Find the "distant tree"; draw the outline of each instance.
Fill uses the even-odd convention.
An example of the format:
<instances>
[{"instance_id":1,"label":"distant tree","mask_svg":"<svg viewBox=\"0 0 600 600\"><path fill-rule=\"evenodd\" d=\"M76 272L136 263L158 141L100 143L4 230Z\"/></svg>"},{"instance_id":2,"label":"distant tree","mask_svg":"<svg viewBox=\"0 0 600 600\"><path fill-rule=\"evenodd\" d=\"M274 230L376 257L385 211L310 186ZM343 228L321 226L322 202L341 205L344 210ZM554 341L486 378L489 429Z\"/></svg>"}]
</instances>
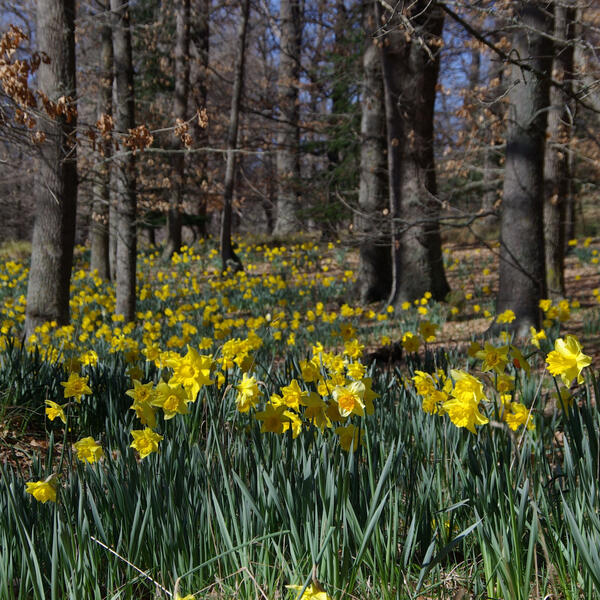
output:
<instances>
[{"instance_id":1,"label":"distant tree","mask_svg":"<svg viewBox=\"0 0 600 600\"><path fill-rule=\"evenodd\" d=\"M444 15L439 5L425 0L402 2L386 15L388 22L382 53L385 96L390 210L392 221L392 285L390 303L395 305L418 298L428 291L437 299L443 299L449 290L443 267L439 226L440 203L438 199L434 159L434 109Z\"/></svg>"},{"instance_id":2,"label":"distant tree","mask_svg":"<svg viewBox=\"0 0 600 600\"><path fill-rule=\"evenodd\" d=\"M371 302L387 299L390 293L392 272L389 221L387 216L389 203L385 154L386 145L385 128L385 109L380 50L372 36L376 26L374 2L366 1L364 12L365 29L367 33L363 58L363 81L361 103L362 108L360 164L360 184L358 206L354 219L354 230L359 242L359 264L357 282L357 289L362 302Z\"/></svg>"},{"instance_id":3,"label":"distant tree","mask_svg":"<svg viewBox=\"0 0 600 600\"><path fill-rule=\"evenodd\" d=\"M99 99L97 109L98 125L103 135L100 141L100 154L98 166L96 170L93 191L93 201L90 231L90 268L97 271L100 277L110 279L109 252L109 208L111 200L110 179L110 160L112 153L112 98L113 76L113 54L112 29L110 21L110 7L108 2L99 2L100 12L99 16L102 20L101 30Z\"/></svg>"},{"instance_id":4,"label":"distant tree","mask_svg":"<svg viewBox=\"0 0 600 600\"><path fill-rule=\"evenodd\" d=\"M127 322L135 320L136 294L136 252L137 248L136 213L135 144L130 149L123 143L115 156L116 202L116 213L117 221L115 229L116 238L116 313L124 316ZM129 4L128 0L111 0L111 8L113 15L113 39L115 76L114 85L114 96L115 130L124 140L135 127L134 98L134 87Z\"/></svg>"},{"instance_id":5,"label":"distant tree","mask_svg":"<svg viewBox=\"0 0 600 600\"><path fill-rule=\"evenodd\" d=\"M554 47L552 69L552 78L562 86L553 85L550 89L544 171L544 190L545 200L544 209L545 259L548 290L552 296L565 296L564 266L566 227L566 207L572 190L570 168L570 150L574 109L574 103L571 97L573 70L573 48L575 12L573 7L567 7L556 1L554 11Z\"/></svg>"},{"instance_id":6,"label":"distant tree","mask_svg":"<svg viewBox=\"0 0 600 600\"><path fill-rule=\"evenodd\" d=\"M210 36L210 0L201 0L192 4L190 16L190 52L191 56L190 75L190 114L197 114L206 109L208 94L209 44ZM196 187L194 192L197 198L198 222L198 232L204 237L207 233L208 177L208 162L206 153L190 154L188 158L188 172ZM206 146L208 141L207 126L196 118L192 123L193 138L196 146Z\"/></svg>"},{"instance_id":7,"label":"distant tree","mask_svg":"<svg viewBox=\"0 0 600 600\"><path fill-rule=\"evenodd\" d=\"M275 235L286 235L298 230L298 194L300 175L299 144L299 121L298 88L300 68L300 57L302 30L301 0L280 0L280 46L278 84L279 118L276 157L278 185L277 196L277 211L274 229Z\"/></svg>"},{"instance_id":8,"label":"distant tree","mask_svg":"<svg viewBox=\"0 0 600 600\"><path fill-rule=\"evenodd\" d=\"M539 300L546 296L546 283L543 220L544 186L544 156L548 102L548 75L551 65L551 46L548 36L553 34L552 15L547 9L549 3L540 1L514 2L516 26L513 33L512 54L519 58L517 64L512 64L508 85L509 93L509 107L507 113L507 145L501 217L499 283L496 311L501 313L509 309L515 312L516 318L509 326L519 336L529 335L530 326L539 327L540 319Z\"/></svg>"},{"instance_id":9,"label":"distant tree","mask_svg":"<svg viewBox=\"0 0 600 600\"><path fill-rule=\"evenodd\" d=\"M69 323L69 300L75 229L77 194L77 158L75 134L76 123L75 16L75 0L37 0L37 41L39 50L46 53L50 60L41 64L38 73L38 86L46 101L52 104L47 116L40 117L38 128L45 141L41 144L36 177L36 213L33 233L31 263L28 283L25 334L30 335L36 327L48 321L55 321L62 325Z\"/></svg>"},{"instance_id":10,"label":"distant tree","mask_svg":"<svg viewBox=\"0 0 600 600\"><path fill-rule=\"evenodd\" d=\"M175 83L173 109L173 115L180 128L187 120L190 71L190 0L177 0L175 4L176 18L175 61ZM185 185L185 156L182 152L186 146L178 136L178 141L172 146L176 152L172 159L174 187L169 206L167 217L167 238L163 254L164 257L170 259L173 254L179 251L182 243L182 216ZM185 133L181 135L190 135Z\"/></svg>"},{"instance_id":11,"label":"distant tree","mask_svg":"<svg viewBox=\"0 0 600 600\"><path fill-rule=\"evenodd\" d=\"M227 143L227 158L224 188L224 196L220 238L222 266L223 270L230 268L237 270L242 268L241 262L233 248L231 236L233 192L234 190L236 159L236 151L238 143L239 118L244 79L247 29L250 9L250 0L242 0L241 11L242 11L237 38L237 53L234 71L234 82L231 103L230 119Z\"/></svg>"}]
</instances>

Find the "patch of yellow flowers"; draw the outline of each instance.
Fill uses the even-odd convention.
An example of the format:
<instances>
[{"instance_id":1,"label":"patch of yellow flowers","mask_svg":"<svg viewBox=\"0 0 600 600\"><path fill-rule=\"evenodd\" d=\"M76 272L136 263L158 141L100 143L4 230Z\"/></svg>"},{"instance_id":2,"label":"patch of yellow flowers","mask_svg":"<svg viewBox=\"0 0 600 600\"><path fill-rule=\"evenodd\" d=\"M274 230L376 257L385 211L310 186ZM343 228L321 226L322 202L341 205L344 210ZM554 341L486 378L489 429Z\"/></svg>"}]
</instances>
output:
<instances>
[{"instance_id":1,"label":"patch of yellow flowers","mask_svg":"<svg viewBox=\"0 0 600 600\"><path fill-rule=\"evenodd\" d=\"M448 377L444 371L440 370L432 374L416 370L412 380L417 392L422 398L422 407L425 412L442 416L447 415L455 426L468 429L472 433L477 434L476 426L488 425L489 419L484 408L493 404L486 394L484 382L466 371L455 369L451 369ZM492 374L493 378L488 377L489 387L500 400L499 413L508 427L514 431L523 425L528 429L534 429L531 412L529 408L514 399L515 383L515 376L505 372L508 365L513 365L515 371L522 370L528 374L531 370L529 364L519 349L512 345L495 346L488 342L482 347L474 342L469 350L469 355L481 361L480 369L482 373ZM568 336L556 340L554 350L548 353L546 357L547 368L551 375L560 377L566 389L560 390L560 404L565 408L569 407L570 394L568 389L575 379L579 385L584 381L582 373L583 369L591 364L591 358L583 353L580 343L575 336Z\"/></svg>"}]
</instances>

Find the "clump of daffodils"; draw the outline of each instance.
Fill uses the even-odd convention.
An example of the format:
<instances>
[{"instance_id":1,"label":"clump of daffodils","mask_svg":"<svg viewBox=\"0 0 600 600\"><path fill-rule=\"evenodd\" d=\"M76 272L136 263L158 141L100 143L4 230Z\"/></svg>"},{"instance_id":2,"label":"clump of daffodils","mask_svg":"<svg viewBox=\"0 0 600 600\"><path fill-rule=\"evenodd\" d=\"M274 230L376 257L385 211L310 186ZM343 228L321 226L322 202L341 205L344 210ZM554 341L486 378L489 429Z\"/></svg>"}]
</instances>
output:
<instances>
[{"instance_id":1,"label":"clump of daffodils","mask_svg":"<svg viewBox=\"0 0 600 600\"><path fill-rule=\"evenodd\" d=\"M349 451L352 447L355 451L362 441L363 432L353 420L374 413L373 401L379 396L371 389L372 379L365 376L366 368L360 359L365 347L355 339L350 339L345 342L343 353L327 352L320 343L312 346L312 357L300 362L301 378L295 378L265 399L255 376L245 372L237 386L236 406L240 412L249 412L252 408L254 418L261 422L261 433L285 434L289 430L294 439L305 429L316 428L322 432L329 429L336 434L343 449Z\"/></svg>"},{"instance_id":2,"label":"clump of daffodils","mask_svg":"<svg viewBox=\"0 0 600 600\"><path fill-rule=\"evenodd\" d=\"M417 393L422 399L422 408L426 412L440 416L447 416L456 427L468 429L472 433L477 434L476 427L488 424L494 408L507 426L514 431L521 427L533 430L532 410L517 400L515 396L515 381L517 373L521 370L526 377L530 372L530 365L519 349L510 344L499 346L486 342L483 348L474 341L469 349L469 356L480 361L481 378L462 370L451 369L448 377L442 370L432 374L416 370L412 380ZM582 370L591 364L591 357L584 354L577 338L570 335L556 340L554 349L546 357L547 369L554 377L558 376L568 389L575 380L579 384L583 383ZM566 409L572 404L572 397L567 388L560 391L559 404ZM545 338L534 329L531 336L535 346L539 347L539 340ZM507 372L508 368L515 373ZM544 305L544 309L551 308Z\"/></svg>"}]
</instances>

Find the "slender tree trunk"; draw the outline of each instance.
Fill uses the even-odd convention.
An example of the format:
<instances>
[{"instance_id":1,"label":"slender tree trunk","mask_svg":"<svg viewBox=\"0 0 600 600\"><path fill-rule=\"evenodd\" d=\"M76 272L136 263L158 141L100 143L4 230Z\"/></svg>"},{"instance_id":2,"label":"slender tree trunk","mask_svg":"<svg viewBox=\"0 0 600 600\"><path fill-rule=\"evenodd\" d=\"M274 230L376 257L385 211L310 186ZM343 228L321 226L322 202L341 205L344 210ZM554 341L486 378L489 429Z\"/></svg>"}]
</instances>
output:
<instances>
[{"instance_id":1,"label":"slender tree trunk","mask_svg":"<svg viewBox=\"0 0 600 600\"><path fill-rule=\"evenodd\" d=\"M190 93L193 111L197 113L206 107L208 94L209 41L210 25L209 21L210 9L209 0L200 0L192 4L190 16L190 41L193 60L190 73ZM192 172L197 185L198 227L199 234L204 237L207 235L208 165L206 152L189 156L188 172ZM194 119L192 127L194 140L198 146L206 146L208 142L207 127L199 124L198 119Z\"/></svg>"},{"instance_id":2,"label":"slender tree trunk","mask_svg":"<svg viewBox=\"0 0 600 600\"><path fill-rule=\"evenodd\" d=\"M289 234L298 229L298 209L299 205L298 186L300 178L298 85L300 62L302 27L300 0L281 0L280 5L281 36L280 43L280 57L278 77L279 119L277 142L277 174L278 180L277 213L274 234L281 236Z\"/></svg>"},{"instance_id":3,"label":"slender tree trunk","mask_svg":"<svg viewBox=\"0 0 600 600\"><path fill-rule=\"evenodd\" d=\"M482 195L481 208L485 215L476 223L475 230L484 237L489 237L492 233L495 239L498 234L499 214L497 208L500 197L501 186L498 181L502 172L502 166L504 140L497 130L499 126L496 124L504 121L504 105L500 99L504 92L504 62L493 63L494 65L488 75L488 89L484 96L484 100L490 108L494 118L488 129L487 136L488 144L483 150L483 180L484 186ZM491 84L497 81L496 85Z\"/></svg>"},{"instance_id":4,"label":"slender tree trunk","mask_svg":"<svg viewBox=\"0 0 600 600\"><path fill-rule=\"evenodd\" d=\"M248 25L250 5L249 0L242 0L242 12L238 32L238 50L234 70L234 83L233 87L228 136L228 147L224 188L224 201L221 226L221 234L220 238L222 267L224 271L229 268L236 270L242 270L241 262L234 251L231 238L232 220L232 206L235 175L236 156L239 122L239 117L244 78L246 38Z\"/></svg>"},{"instance_id":5,"label":"slender tree trunk","mask_svg":"<svg viewBox=\"0 0 600 600\"><path fill-rule=\"evenodd\" d=\"M69 297L74 243L77 191L77 162L75 138L76 120L76 105L69 104L70 113L40 119L40 129L47 137L41 149L36 178L36 214L33 232L31 264L28 284L25 329L25 335L30 336L36 327L48 321L55 321L62 325L69 323ZM40 65L38 76L39 89L53 102L65 96L74 104L76 95L75 42L74 38L75 18L75 0L37 0L37 41L39 49L50 57L51 63Z\"/></svg>"},{"instance_id":6,"label":"slender tree trunk","mask_svg":"<svg viewBox=\"0 0 600 600\"><path fill-rule=\"evenodd\" d=\"M433 149L433 119L437 79L439 70L439 41L443 26L443 14L440 8L426 0L419 0L396 8L409 19L414 31L410 35L394 16L391 22L398 25L387 33L382 51L388 144L388 163L390 194L390 210L392 218L392 288L389 303L396 305L422 297L427 290L437 299L443 299L449 290L443 267L439 221L440 204L436 197L437 191Z\"/></svg>"},{"instance_id":7,"label":"slender tree trunk","mask_svg":"<svg viewBox=\"0 0 600 600\"><path fill-rule=\"evenodd\" d=\"M386 147L385 128L385 111L380 52L369 33L366 42L366 47L363 57L363 77L362 100L360 172L359 209L354 218L354 229L360 242L357 290L363 303L387 299L390 294L392 274L389 220L384 214L389 203L387 192L385 151ZM372 32L375 28L375 13L373 2L366 4L365 17L367 31Z\"/></svg>"},{"instance_id":8,"label":"slender tree trunk","mask_svg":"<svg viewBox=\"0 0 600 600\"><path fill-rule=\"evenodd\" d=\"M117 227L118 217L117 206L116 204L118 200L115 187L116 187L115 176L111 173L111 186L109 200L109 216L108 221L109 243L109 274L111 282L116 282L117 264Z\"/></svg>"},{"instance_id":9,"label":"slender tree trunk","mask_svg":"<svg viewBox=\"0 0 600 600\"><path fill-rule=\"evenodd\" d=\"M548 101L548 82L543 74L550 70L551 46L543 34L553 32L551 15L546 11L547 3L538 1L528 2L515 2L515 12L521 26L516 29L513 38L513 54L522 58L523 63L532 66L534 73L513 65L510 77L506 160L501 219L499 286L497 301L497 314L511 309L517 317L508 327L519 336L529 335L530 326L539 327L539 300L546 296L543 214L544 192L543 188L544 154Z\"/></svg>"},{"instance_id":10,"label":"slender tree trunk","mask_svg":"<svg viewBox=\"0 0 600 600\"><path fill-rule=\"evenodd\" d=\"M136 221L135 157L133 152L128 152L125 146L121 144L120 153L115 158L116 196L116 313L123 315L128 322L135 320L136 294L136 248L137 242ZM129 130L134 128L135 121L134 108L134 87L131 36L129 13L129 2L122 0L111 0L111 8L114 16L113 37L115 76L115 130L122 135L127 135Z\"/></svg>"},{"instance_id":11,"label":"slender tree trunk","mask_svg":"<svg viewBox=\"0 0 600 600\"><path fill-rule=\"evenodd\" d=\"M545 202L544 207L545 258L548 289L552 296L564 296L565 292L564 270L566 209L570 186L570 173L569 146L571 138L571 119L573 112L572 104L566 90L551 85L549 94L550 106L548 112L546 151L544 169ZM554 27L555 48L552 71L553 79L561 82L569 91L573 70L573 45L574 10L555 2Z\"/></svg>"},{"instance_id":12,"label":"slender tree trunk","mask_svg":"<svg viewBox=\"0 0 600 600\"><path fill-rule=\"evenodd\" d=\"M190 69L190 0L177 0L176 5L175 77L175 93L173 111L175 119L185 122L187 117ZM167 216L167 237L163 258L170 259L172 255L180 250L182 242L182 215L185 186L185 153L176 153L172 160L174 180L175 184ZM183 150L185 146L179 139L172 147L177 150Z\"/></svg>"},{"instance_id":13,"label":"slender tree trunk","mask_svg":"<svg viewBox=\"0 0 600 600\"><path fill-rule=\"evenodd\" d=\"M90 234L91 238L90 244L91 248L90 269L98 272L98 275L104 279L110 279L109 258L109 225L110 187L110 160L112 152L112 144L110 139L101 139L100 144L101 161L96 176L96 180L93 191L94 201L92 211ZM105 116L112 117L113 56L112 33L110 22L106 21L101 28L100 88L100 96L98 104L98 120ZM103 13L108 12L111 7L102 5ZM108 16L103 14L101 18L107 20Z\"/></svg>"}]
</instances>

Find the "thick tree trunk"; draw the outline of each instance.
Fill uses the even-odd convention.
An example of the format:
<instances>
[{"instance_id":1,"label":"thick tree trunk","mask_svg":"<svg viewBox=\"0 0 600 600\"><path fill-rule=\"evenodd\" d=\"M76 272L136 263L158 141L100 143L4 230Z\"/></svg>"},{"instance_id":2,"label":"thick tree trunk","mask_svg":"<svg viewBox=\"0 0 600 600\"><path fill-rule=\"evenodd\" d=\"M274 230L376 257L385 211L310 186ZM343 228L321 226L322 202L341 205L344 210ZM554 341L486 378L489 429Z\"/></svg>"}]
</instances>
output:
<instances>
[{"instance_id":1,"label":"thick tree trunk","mask_svg":"<svg viewBox=\"0 0 600 600\"><path fill-rule=\"evenodd\" d=\"M110 160L112 152L111 139L101 139L100 144L101 161L99 165L93 190L94 200L92 210L90 233L90 242L91 250L90 267L92 271L97 271L98 275L104 279L110 279L109 256L109 209L111 197L110 190ZM97 115L100 120L105 115L112 117L113 56L112 35L112 29L109 20L101 26L100 90ZM103 12L109 11L109 5L103 7ZM101 18L108 19L105 13Z\"/></svg>"},{"instance_id":2,"label":"thick tree trunk","mask_svg":"<svg viewBox=\"0 0 600 600\"><path fill-rule=\"evenodd\" d=\"M116 313L123 315L128 322L135 320L136 294L136 248L137 242L136 223L135 157L133 152L128 152L125 146L121 145L120 152L115 158L116 198L116 309ZM111 0L111 8L114 16L113 33L113 40L115 75L115 101L114 106L116 131L122 135L127 135L129 130L134 128L135 121L134 108L134 88L131 37L129 14L129 2L122 0Z\"/></svg>"},{"instance_id":3,"label":"thick tree trunk","mask_svg":"<svg viewBox=\"0 0 600 600\"><path fill-rule=\"evenodd\" d=\"M574 10L555 3L554 28L555 47L552 70L553 79L562 82L566 90L553 86L550 89L544 172L545 199L544 210L545 257L548 292L555 297L564 296L565 292L564 270L566 211L570 187L570 173L569 146L571 138L571 118L573 111L567 90L571 89L570 82L573 71L573 45Z\"/></svg>"},{"instance_id":4,"label":"thick tree trunk","mask_svg":"<svg viewBox=\"0 0 600 600\"><path fill-rule=\"evenodd\" d=\"M208 91L209 43L210 26L209 21L210 10L209 0L200 0L192 4L190 16L190 39L192 58L190 74L190 95L194 114L206 107ZM208 173L207 153L201 153L188 156L188 172L193 175L196 186L198 214L198 231L201 237L207 236ZM207 128L200 125L198 119L194 119L192 125L193 135L196 145L202 147L208 144Z\"/></svg>"},{"instance_id":5,"label":"thick tree trunk","mask_svg":"<svg viewBox=\"0 0 600 600\"><path fill-rule=\"evenodd\" d=\"M382 52L387 126L390 209L392 220L392 288L389 302L396 305L422 297L427 290L437 299L443 299L449 290L443 267L439 221L440 204L436 197L437 191L433 150L433 119L437 79L439 70L439 41L443 26L443 12L436 6L424 0L397 7L410 21L414 31L409 35L401 23L387 33ZM390 23L397 23L395 16Z\"/></svg>"},{"instance_id":6,"label":"thick tree trunk","mask_svg":"<svg viewBox=\"0 0 600 600\"><path fill-rule=\"evenodd\" d=\"M77 161L75 137L76 121L76 106L71 104L72 113L40 118L39 127L46 137L41 149L36 178L36 214L33 232L31 264L28 284L25 329L25 335L30 336L36 327L48 321L55 321L62 325L69 323L69 296L74 244L77 190ZM39 89L53 102L64 96L75 103L76 93L75 47L74 37L75 17L75 0L37 0L37 42L39 49L50 57L51 63L40 65L38 76Z\"/></svg>"},{"instance_id":7,"label":"thick tree trunk","mask_svg":"<svg viewBox=\"0 0 600 600\"><path fill-rule=\"evenodd\" d=\"M357 290L362 303L384 300L390 296L392 274L389 220L384 214L389 203L387 192L385 151L386 147L385 128L385 109L380 56L380 52L373 39L368 35L363 60L363 74L360 170L359 209L354 218L354 229L360 242ZM368 32L375 29L375 13L373 3L368 3L365 18Z\"/></svg>"},{"instance_id":8,"label":"thick tree trunk","mask_svg":"<svg viewBox=\"0 0 600 600\"><path fill-rule=\"evenodd\" d=\"M175 119L185 122L187 117L190 69L190 0L177 0L176 5L175 77L175 93L173 111ZM167 237L163 258L170 259L172 255L180 250L182 242L182 215L185 185L185 153L176 153L172 160L174 187L167 216ZM177 150L183 150L184 146L179 139L172 147Z\"/></svg>"},{"instance_id":9,"label":"thick tree trunk","mask_svg":"<svg viewBox=\"0 0 600 600\"><path fill-rule=\"evenodd\" d=\"M224 271L229 268L236 270L242 270L241 262L234 251L231 238L232 228L232 207L235 176L236 155L240 108L244 79L246 39L250 5L248 0L242 0L242 13L238 31L238 48L234 70L234 79L228 136L228 146L225 181L224 186L224 201L221 226L221 234L220 238L222 267Z\"/></svg>"},{"instance_id":10,"label":"thick tree trunk","mask_svg":"<svg viewBox=\"0 0 600 600\"><path fill-rule=\"evenodd\" d=\"M279 119L277 142L277 175L278 179L277 212L274 234L282 236L298 230L298 186L300 177L298 88L302 27L300 0L281 0L280 5L281 36L280 43L280 57L278 77Z\"/></svg>"},{"instance_id":11,"label":"thick tree trunk","mask_svg":"<svg viewBox=\"0 0 600 600\"><path fill-rule=\"evenodd\" d=\"M545 263L543 225L543 204L544 200L543 179L544 154L548 101L548 83L544 74L550 70L551 46L543 34L552 32L552 19L546 8L547 2L515 2L515 10L520 25L514 32L512 55L522 57L523 64L533 67L534 73L513 65L509 83L509 96L507 145L501 219L499 286L497 301L497 314L511 309L517 317L508 327L519 336L529 335L530 326L539 327L539 300L546 295Z\"/></svg>"}]
</instances>

